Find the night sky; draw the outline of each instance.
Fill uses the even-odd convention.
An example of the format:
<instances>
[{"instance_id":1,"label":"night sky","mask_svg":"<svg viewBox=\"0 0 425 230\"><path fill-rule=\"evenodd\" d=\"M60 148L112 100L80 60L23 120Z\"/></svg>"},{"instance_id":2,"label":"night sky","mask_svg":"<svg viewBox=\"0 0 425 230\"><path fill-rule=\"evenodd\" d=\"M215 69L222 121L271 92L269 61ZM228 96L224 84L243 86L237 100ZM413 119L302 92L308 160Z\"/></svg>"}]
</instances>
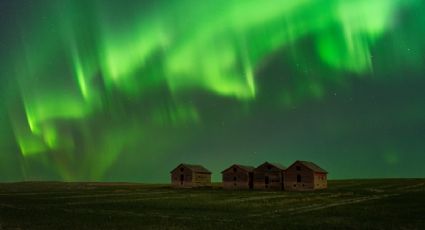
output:
<instances>
[{"instance_id":1,"label":"night sky","mask_svg":"<svg viewBox=\"0 0 425 230\"><path fill-rule=\"evenodd\" d=\"M213 180L219 181L221 171L232 163L238 163L257 166L265 161L278 162L288 166L295 160L312 160L329 171L329 178L425 177L425 2L421 0L301 0L293 1L271 0L141 0L59 0L15 1L0 0L0 181L43 180L168 182L171 169L181 162L202 164L213 171Z\"/></svg>"}]
</instances>

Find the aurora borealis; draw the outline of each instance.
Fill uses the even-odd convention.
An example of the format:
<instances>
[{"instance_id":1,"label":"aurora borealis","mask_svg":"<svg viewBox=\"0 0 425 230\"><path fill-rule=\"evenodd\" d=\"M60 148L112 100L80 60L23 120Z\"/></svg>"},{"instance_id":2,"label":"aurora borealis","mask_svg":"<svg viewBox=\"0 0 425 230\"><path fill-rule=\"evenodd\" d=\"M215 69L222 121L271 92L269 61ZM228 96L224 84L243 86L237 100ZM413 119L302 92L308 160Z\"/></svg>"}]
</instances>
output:
<instances>
[{"instance_id":1,"label":"aurora borealis","mask_svg":"<svg viewBox=\"0 0 425 230\"><path fill-rule=\"evenodd\" d=\"M288 164L297 159L316 161L330 172L330 178L377 177L425 177L425 145L425 2L418 0L305 0L291 1L229 0L129 1L71 0L9 1L1 0L0 5L0 58L1 62L0 85L0 181L29 180L74 180L165 182L171 169L180 162L201 163L216 173L233 163L257 165L267 160Z\"/></svg>"}]
</instances>

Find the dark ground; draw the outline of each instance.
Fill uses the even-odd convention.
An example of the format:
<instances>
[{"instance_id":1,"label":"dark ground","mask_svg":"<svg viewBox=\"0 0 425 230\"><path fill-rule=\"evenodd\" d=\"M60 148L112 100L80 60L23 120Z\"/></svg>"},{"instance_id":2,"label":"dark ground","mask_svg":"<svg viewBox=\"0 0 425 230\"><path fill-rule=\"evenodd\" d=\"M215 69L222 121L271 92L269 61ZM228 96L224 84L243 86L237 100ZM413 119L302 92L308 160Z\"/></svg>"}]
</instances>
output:
<instances>
[{"instance_id":1,"label":"dark ground","mask_svg":"<svg viewBox=\"0 0 425 230\"><path fill-rule=\"evenodd\" d=\"M208 189L172 189L167 186L118 183L82 183L36 182L0 184L0 230L7 229L425 229L425 179L394 179L392 180L355 180L329 181L329 190L312 192L252 191L225 191L218 186Z\"/></svg>"}]
</instances>

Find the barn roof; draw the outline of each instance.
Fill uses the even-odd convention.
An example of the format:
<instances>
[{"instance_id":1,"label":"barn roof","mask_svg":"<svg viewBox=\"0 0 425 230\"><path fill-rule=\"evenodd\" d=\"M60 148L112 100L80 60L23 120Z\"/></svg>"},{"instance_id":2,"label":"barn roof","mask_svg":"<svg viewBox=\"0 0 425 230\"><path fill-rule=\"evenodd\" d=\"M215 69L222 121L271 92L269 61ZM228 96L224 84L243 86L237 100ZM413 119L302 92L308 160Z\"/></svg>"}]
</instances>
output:
<instances>
[{"instance_id":1,"label":"barn roof","mask_svg":"<svg viewBox=\"0 0 425 230\"><path fill-rule=\"evenodd\" d=\"M176 168L171 171L172 172L179 168L179 167L183 166L187 168L188 168L194 172L202 173L206 173L211 174L211 171L210 171L201 165L187 164L181 163L183 164L178 165Z\"/></svg>"},{"instance_id":2,"label":"barn roof","mask_svg":"<svg viewBox=\"0 0 425 230\"><path fill-rule=\"evenodd\" d=\"M324 173L328 173L328 172L316 164L312 162L306 161L296 161L302 164L308 168L314 171L315 172Z\"/></svg>"},{"instance_id":3,"label":"barn roof","mask_svg":"<svg viewBox=\"0 0 425 230\"><path fill-rule=\"evenodd\" d=\"M286 170L286 167L279 163L274 163L266 162L257 167L258 168L266 164L272 165L273 166L281 170Z\"/></svg>"},{"instance_id":4,"label":"barn roof","mask_svg":"<svg viewBox=\"0 0 425 230\"><path fill-rule=\"evenodd\" d=\"M268 163L282 170L286 170L286 167L279 163Z\"/></svg>"},{"instance_id":5,"label":"barn roof","mask_svg":"<svg viewBox=\"0 0 425 230\"><path fill-rule=\"evenodd\" d=\"M255 168L256 167L243 165L238 164L234 164L232 165L221 172L222 173L223 173L228 170L235 166L242 169L243 170L248 172L252 172Z\"/></svg>"}]
</instances>

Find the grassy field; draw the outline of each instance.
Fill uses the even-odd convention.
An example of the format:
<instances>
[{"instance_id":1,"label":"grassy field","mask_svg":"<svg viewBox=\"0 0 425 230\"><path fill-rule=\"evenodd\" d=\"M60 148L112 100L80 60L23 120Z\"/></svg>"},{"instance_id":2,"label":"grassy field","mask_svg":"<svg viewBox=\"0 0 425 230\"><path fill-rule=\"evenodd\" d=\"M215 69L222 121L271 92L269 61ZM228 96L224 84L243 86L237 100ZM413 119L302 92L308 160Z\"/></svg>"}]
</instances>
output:
<instances>
[{"instance_id":1,"label":"grassy field","mask_svg":"<svg viewBox=\"0 0 425 230\"><path fill-rule=\"evenodd\" d=\"M394 180L357 180L329 181L329 190L310 192L257 191L225 191L218 186L208 189L172 189L167 186L117 183L71 183L39 182L0 184L0 229L174 229L376 229L425 229L425 179L398 179Z\"/></svg>"}]
</instances>

